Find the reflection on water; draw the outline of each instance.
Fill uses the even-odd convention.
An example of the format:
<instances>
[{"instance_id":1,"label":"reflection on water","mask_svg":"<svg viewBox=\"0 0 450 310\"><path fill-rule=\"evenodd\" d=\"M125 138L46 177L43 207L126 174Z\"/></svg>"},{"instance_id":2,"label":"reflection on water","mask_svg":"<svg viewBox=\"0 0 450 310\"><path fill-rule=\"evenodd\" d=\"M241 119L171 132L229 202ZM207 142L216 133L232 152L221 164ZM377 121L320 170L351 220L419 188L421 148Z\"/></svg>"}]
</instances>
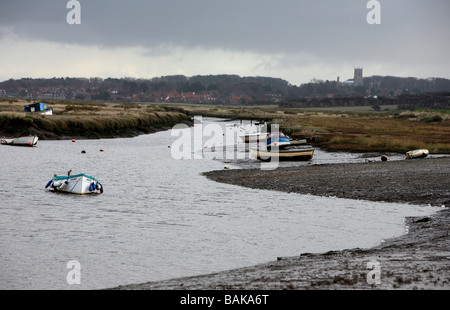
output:
<instances>
[{"instance_id":1,"label":"reflection on water","mask_svg":"<svg viewBox=\"0 0 450 310\"><path fill-rule=\"evenodd\" d=\"M171 146L179 137L168 131L127 139L60 141L39 141L37 148L0 146L1 169L0 176L0 289L94 289L208 273L274 260L278 256L290 256L305 252L319 252L356 247L372 247L384 239L402 234L406 230L403 221L405 216L424 215L436 210L431 207L337 199L250 189L212 182L200 174L205 171L224 169L224 161L207 159L175 160L171 154ZM64 174L69 170L94 176L104 185L105 194L85 196L54 193L43 188L54 174ZM362 161L358 154L327 153L318 150L313 161L304 164L338 161ZM81 285L68 285L66 278L68 273L67 262L77 260L81 265ZM231 169L261 166L257 159L228 160ZM218 122L226 134L226 122ZM203 124L212 123L212 119L204 119ZM198 147L191 152L200 152Z\"/></svg>"}]
</instances>

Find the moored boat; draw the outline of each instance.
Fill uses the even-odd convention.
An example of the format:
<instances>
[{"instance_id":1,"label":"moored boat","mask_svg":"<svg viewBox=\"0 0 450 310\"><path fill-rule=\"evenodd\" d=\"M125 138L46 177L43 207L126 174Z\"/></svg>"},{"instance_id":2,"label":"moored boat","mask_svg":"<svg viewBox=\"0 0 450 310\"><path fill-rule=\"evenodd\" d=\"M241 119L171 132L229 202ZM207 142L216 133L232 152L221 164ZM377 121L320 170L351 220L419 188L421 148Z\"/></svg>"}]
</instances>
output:
<instances>
[{"instance_id":1,"label":"moored boat","mask_svg":"<svg viewBox=\"0 0 450 310\"><path fill-rule=\"evenodd\" d=\"M253 156L260 160L265 161L270 161L274 159L281 161L303 161L312 159L314 152L314 148L307 148L300 146L308 143L305 139L292 141L290 137L281 132L272 132L268 134L266 141L266 147L264 148L250 149Z\"/></svg>"},{"instance_id":2,"label":"moored boat","mask_svg":"<svg viewBox=\"0 0 450 310\"><path fill-rule=\"evenodd\" d=\"M43 115L53 115L53 109L49 107L47 103L34 103L24 107L24 111L30 113L37 113Z\"/></svg>"},{"instance_id":3,"label":"moored boat","mask_svg":"<svg viewBox=\"0 0 450 310\"><path fill-rule=\"evenodd\" d=\"M250 149L253 156L260 160L265 161L270 161L274 159L278 159L280 161L304 161L312 159L314 154L314 149L310 148L301 148L295 147L291 148L287 147L286 148L282 148L278 150L270 150L254 149Z\"/></svg>"},{"instance_id":4,"label":"moored boat","mask_svg":"<svg viewBox=\"0 0 450 310\"><path fill-rule=\"evenodd\" d=\"M429 154L429 153L428 149L416 149L418 150L414 150L406 152L406 159L423 158L428 156Z\"/></svg>"},{"instance_id":5,"label":"moored boat","mask_svg":"<svg viewBox=\"0 0 450 310\"><path fill-rule=\"evenodd\" d=\"M70 171L67 176L59 176L55 175L52 180L49 181L45 187L54 189L54 191L61 192L77 194L84 194L103 193L103 187L101 183L95 178L85 174L70 175Z\"/></svg>"},{"instance_id":6,"label":"moored boat","mask_svg":"<svg viewBox=\"0 0 450 310\"><path fill-rule=\"evenodd\" d=\"M268 134L267 141L266 139L267 148L276 147L281 147L286 146L291 144L291 138L283 133L281 132L270 132L272 133Z\"/></svg>"},{"instance_id":7,"label":"moored boat","mask_svg":"<svg viewBox=\"0 0 450 310\"><path fill-rule=\"evenodd\" d=\"M244 134L239 136L244 143L254 143L262 141L266 141L267 137L268 139L267 124L263 123L258 123L258 125L253 125L247 126L244 128L240 128L246 132Z\"/></svg>"},{"instance_id":8,"label":"moored boat","mask_svg":"<svg viewBox=\"0 0 450 310\"><path fill-rule=\"evenodd\" d=\"M36 146L36 145L38 141L38 137L36 136L23 136L25 137L11 138L5 138L1 139L0 143L4 145L24 146Z\"/></svg>"},{"instance_id":9,"label":"moored boat","mask_svg":"<svg viewBox=\"0 0 450 310\"><path fill-rule=\"evenodd\" d=\"M248 143L257 142L262 141L267 139L267 133L257 132L253 133L252 133L241 135L239 136L243 142Z\"/></svg>"}]
</instances>

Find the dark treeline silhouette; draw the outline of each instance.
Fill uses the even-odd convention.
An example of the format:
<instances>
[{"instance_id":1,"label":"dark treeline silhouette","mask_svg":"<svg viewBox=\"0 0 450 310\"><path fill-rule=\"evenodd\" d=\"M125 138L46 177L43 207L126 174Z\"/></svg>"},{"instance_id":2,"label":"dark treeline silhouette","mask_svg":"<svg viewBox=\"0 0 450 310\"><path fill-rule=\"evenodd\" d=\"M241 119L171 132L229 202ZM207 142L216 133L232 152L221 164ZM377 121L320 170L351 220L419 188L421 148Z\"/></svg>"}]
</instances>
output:
<instances>
[{"instance_id":1,"label":"dark treeline silhouette","mask_svg":"<svg viewBox=\"0 0 450 310\"><path fill-rule=\"evenodd\" d=\"M350 106L366 105L397 104L402 108L410 109L415 107L443 109L448 107L448 92L450 92L450 79L434 78L422 79L410 77L374 76L364 78L362 86L353 86L352 81L348 80L343 82L314 80L297 86L293 85L282 79L269 77L241 77L237 75L200 75L189 77L182 75L172 75L146 79L124 78L47 78L32 78L12 79L0 82L0 97L11 97L33 99L99 100L106 101L135 102L163 101L172 102L188 102L218 104L278 104L283 107Z\"/></svg>"},{"instance_id":2,"label":"dark treeline silhouette","mask_svg":"<svg viewBox=\"0 0 450 310\"><path fill-rule=\"evenodd\" d=\"M279 103L279 106L283 108L299 108L322 107L341 107L364 106L372 106L374 110L380 110L382 105L397 105L397 109L402 110L414 110L421 109L446 110L450 109L450 92L438 92L440 93L410 94L404 94L392 97L347 97L325 98L308 98L290 99L284 100Z\"/></svg>"}]
</instances>

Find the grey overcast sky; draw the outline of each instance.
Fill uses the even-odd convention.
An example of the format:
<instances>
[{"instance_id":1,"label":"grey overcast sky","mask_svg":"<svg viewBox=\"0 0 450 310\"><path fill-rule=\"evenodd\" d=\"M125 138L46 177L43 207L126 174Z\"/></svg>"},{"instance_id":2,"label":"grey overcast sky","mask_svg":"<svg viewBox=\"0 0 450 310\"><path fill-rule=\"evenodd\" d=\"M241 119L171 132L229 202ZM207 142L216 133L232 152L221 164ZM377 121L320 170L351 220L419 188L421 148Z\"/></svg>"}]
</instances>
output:
<instances>
[{"instance_id":1,"label":"grey overcast sky","mask_svg":"<svg viewBox=\"0 0 450 310\"><path fill-rule=\"evenodd\" d=\"M364 76L379 75L450 78L450 0L381 0L381 23L370 25L366 18L372 8L367 8L368 0L145 0L80 0L80 24L69 25L66 18L71 9L66 7L68 0L0 0L0 82L11 78L34 77L118 77L149 78L166 75L182 74L188 76L214 74L236 74L242 76L270 76L285 79L295 86L313 79L334 80L339 76L341 80L352 78L354 67L364 67Z\"/></svg>"}]
</instances>

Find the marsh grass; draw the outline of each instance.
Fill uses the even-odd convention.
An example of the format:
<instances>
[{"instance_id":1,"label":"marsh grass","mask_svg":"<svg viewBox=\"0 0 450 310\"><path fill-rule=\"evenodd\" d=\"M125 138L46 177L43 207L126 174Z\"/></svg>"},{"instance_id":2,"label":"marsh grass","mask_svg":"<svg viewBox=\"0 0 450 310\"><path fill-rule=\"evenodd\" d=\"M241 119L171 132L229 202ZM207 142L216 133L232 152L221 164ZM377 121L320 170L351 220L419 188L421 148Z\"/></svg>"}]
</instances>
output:
<instances>
[{"instance_id":1,"label":"marsh grass","mask_svg":"<svg viewBox=\"0 0 450 310\"><path fill-rule=\"evenodd\" d=\"M84 112L100 111L100 107L96 106L84 105L77 105L69 104L71 105L66 105L66 106L63 112L66 113L71 112L75 113Z\"/></svg>"},{"instance_id":2,"label":"marsh grass","mask_svg":"<svg viewBox=\"0 0 450 310\"><path fill-rule=\"evenodd\" d=\"M316 145L332 150L394 152L402 153L413 149L426 148L432 153L443 153L450 154L450 113L446 111L433 111L370 113L347 110L343 112L323 111L307 111L296 109L280 109L273 107L216 106L184 104L150 103L139 104L68 101L55 101L50 104L56 113L52 116L42 116L31 114L8 112L0 112L0 135L30 132L30 128L54 133L61 136L101 137L130 136L137 132L151 132L156 128L170 127L181 122L190 122L191 116L198 115L230 119L264 120L279 124L280 130L294 138L318 136ZM22 111L26 101L13 102L11 109Z\"/></svg>"},{"instance_id":3,"label":"marsh grass","mask_svg":"<svg viewBox=\"0 0 450 310\"><path fill-rule=\"evenodd\" d=\"M450 154L450 118L447 111L389 112L382 112L378 113L347 109L342 112L322 110L315 111L295 109L282 109L262 107L258 108L211 106L189 106L185 108L192 114L215 117L238 119L262 119L279 124L280 130L294 138L318 137L316 145L325 148L335 150L356 151L397 152L402 153L413 149L426 148L432 153L445 153Z\"/></svg>"},{"instance_id":4,"label":"marsh grass","mask_svg":"<svg viewBox=\"0 0 450 310\"><path fill-rule=\"evenodd\" d=\"M407 118L401 119L383 116L369 117L345 116L347 117L319 117L299 118L297 122L299 125L297 133L313 132L322 131L318 134L320 135L319 144L330 149L341 150L364 151L395 152L405 152L414 149L425 148L429 149L430 153L450 153L450 120L434 122L423 122L419 120ZM292 119L289 124L292 128Z\"/></svg>"},{"instance_id":5,"label":"marsh grass","mask_svg":"<svg viewBox=\"0 0 450 310\"><path fill-rule=\"evenodd\" d=\"M26 113L0 112L0 131L1 135L12 135L36 133L42 133L43 137L49 133L60 136L74 136L90 138L124 136L133 136L140 133L149 133L161 128L169 128L181 122L189 122L190 118L184 110L180 108L166 108L157 106L145 107L145 110L141 105L131 104L125 108L122 106L116 108L111 104L105 104L77 103L69 102L65 104L59 102L51 107L56 107L57 112L50 116Z\"/></svg>"}]
</instances>

